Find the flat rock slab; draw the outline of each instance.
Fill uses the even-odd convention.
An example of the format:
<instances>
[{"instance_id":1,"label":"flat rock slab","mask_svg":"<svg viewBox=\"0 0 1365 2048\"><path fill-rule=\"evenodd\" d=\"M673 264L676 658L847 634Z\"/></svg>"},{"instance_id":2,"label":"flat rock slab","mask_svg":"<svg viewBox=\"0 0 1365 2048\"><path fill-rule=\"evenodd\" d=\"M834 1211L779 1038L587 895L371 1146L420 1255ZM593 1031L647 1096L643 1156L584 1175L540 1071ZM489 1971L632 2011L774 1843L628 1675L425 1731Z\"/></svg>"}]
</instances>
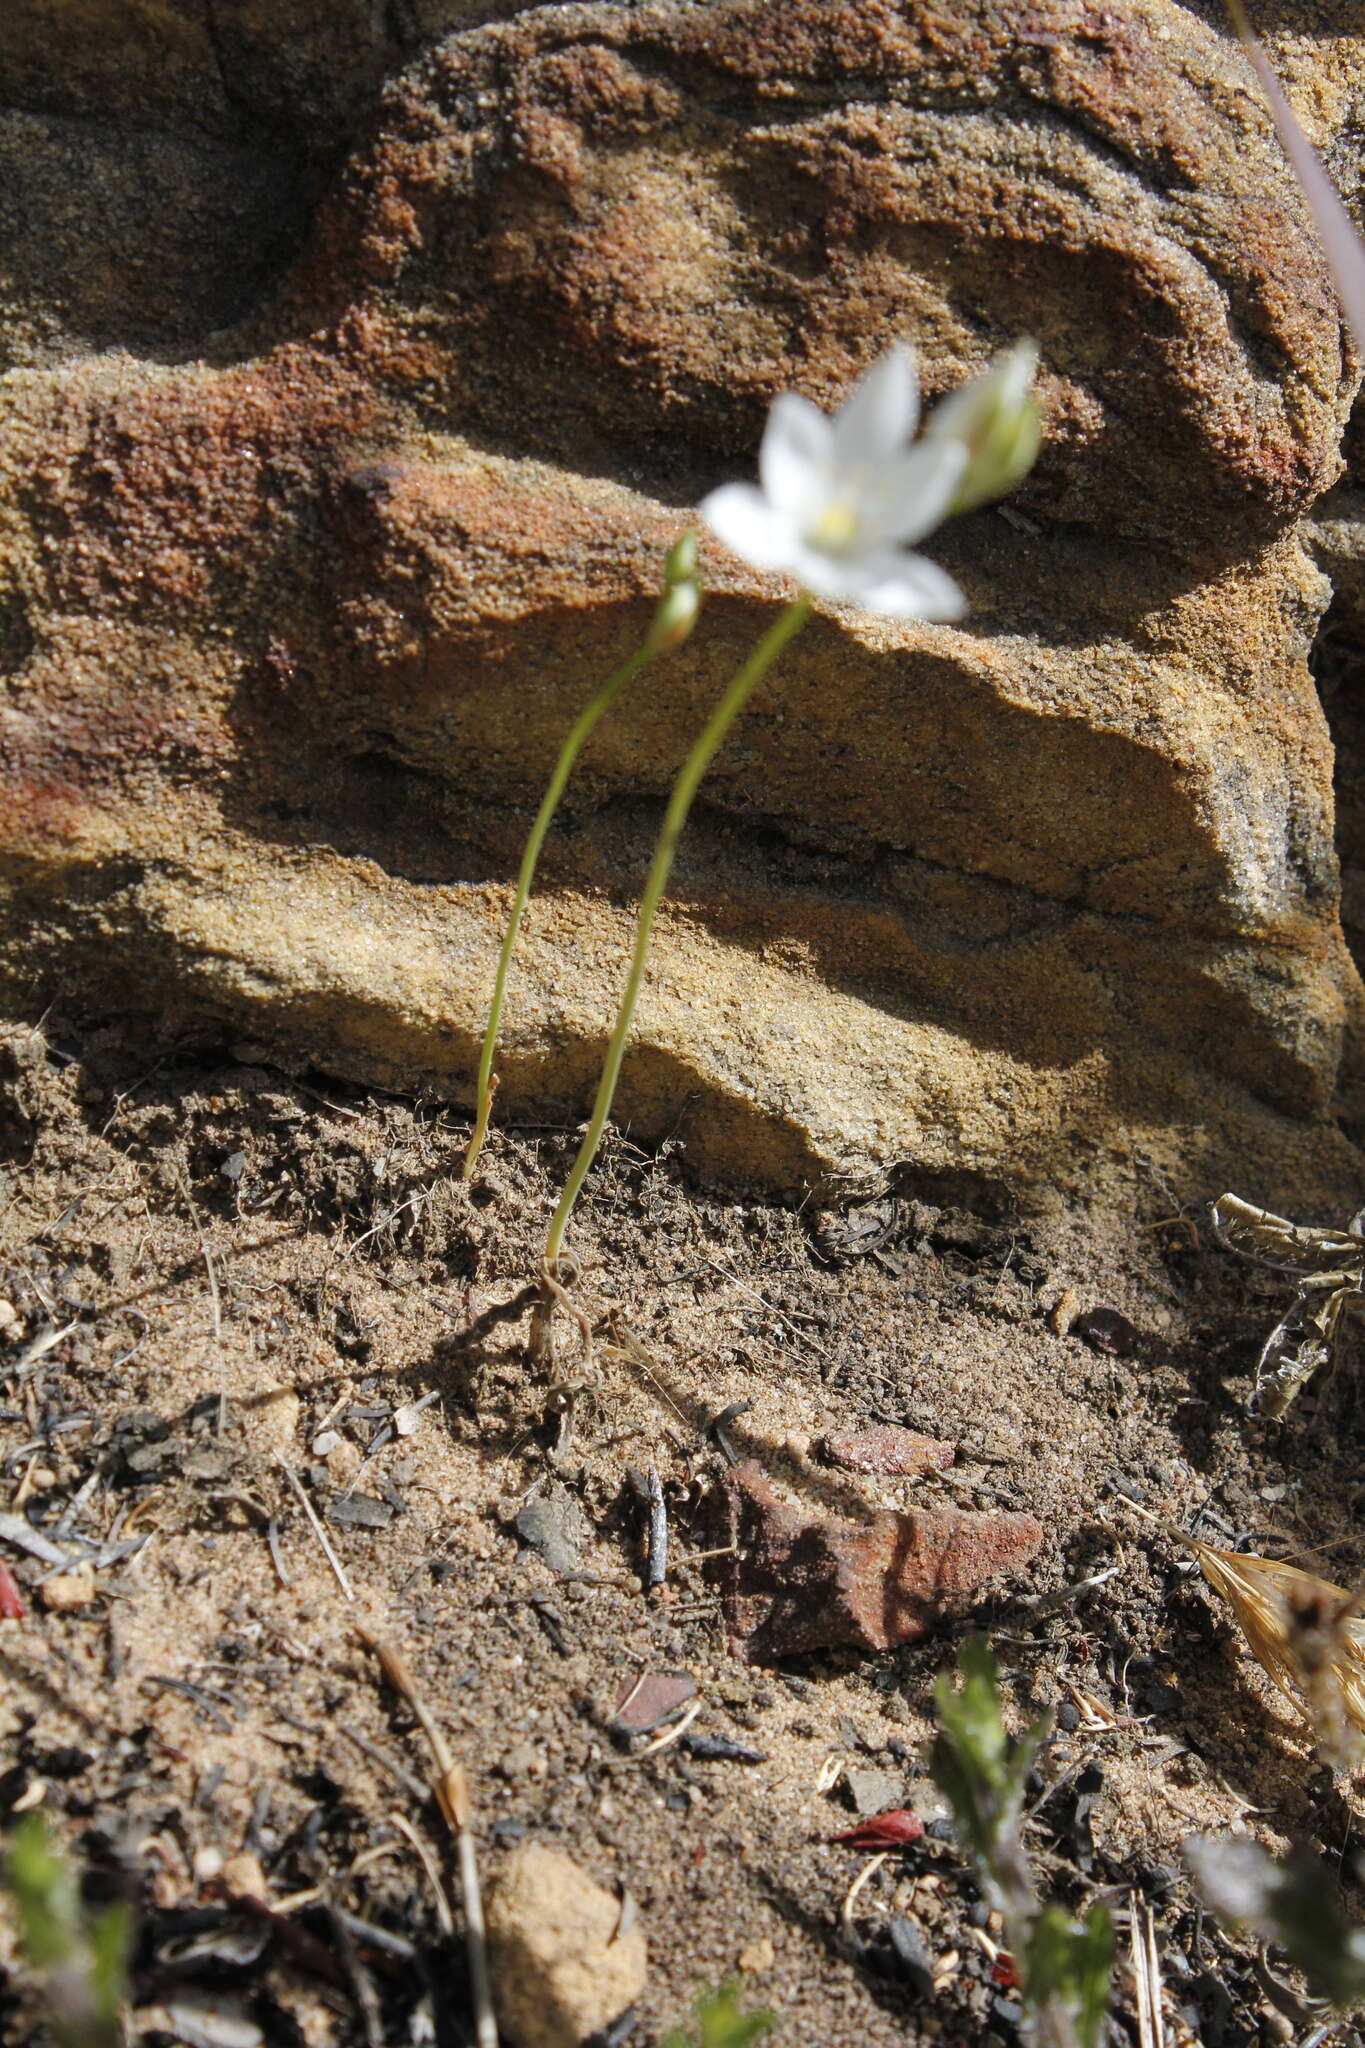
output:
<instances>
[{"instance_id":1,"label":"flat rock slab","mask_svg":"<svg viewBox=\"0 0 1365 2048\"><path fill-rule=\"evenodd\" d=\"M817 1445L818 1454L828 1462L856 1472L890 1476L914 1476L945 1469L954 1463L957 1446L896 1425L874 1425L861 1430L827 1434Z\"/></svg>"},{"instance_id":2,"label":"flat rock slab","mask_svg":"<svg viewBox=\"0 0 1365 2048\"><path fill-rule=\"evenodd\" d=\"M984 1514L950 1509L877 1513L863 1524L788 1505L756 1463L745 1463L728 1472L721 1488L722 1542L735 1548L714 1562L733 1651L747 1662L770 1662L789 1654L834 1647L880 1650L921 1639L938 1620L968 1604L987 1581L1029 1563L1040 1547L1043 1531L1038 1521L1025 1513Z\"/></svg>"}]
</instances>

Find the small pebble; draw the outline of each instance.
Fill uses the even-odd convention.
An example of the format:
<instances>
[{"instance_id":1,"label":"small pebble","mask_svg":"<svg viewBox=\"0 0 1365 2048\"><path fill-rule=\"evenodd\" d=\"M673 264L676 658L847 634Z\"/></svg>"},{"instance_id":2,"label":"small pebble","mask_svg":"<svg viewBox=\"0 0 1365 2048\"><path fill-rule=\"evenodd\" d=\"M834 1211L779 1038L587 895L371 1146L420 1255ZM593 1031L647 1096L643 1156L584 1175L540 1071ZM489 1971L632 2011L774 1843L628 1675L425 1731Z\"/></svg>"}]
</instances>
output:
<instances>
[{"instance_id":1,"label":"small pebble","mask_svg":"<svg viewBox=\"0 0 1365 2048\"><path fill-rule=\"evenodd\" d=\"M247 1896L262 1900L267 1898L267 1881L260 1862L251 1852L240 1851L224 1859L220 1874L223 1890L232 1898Z\"/></svg>"},{"instance_id":2,"label":"small pebble","mask_svg":"<svg viewBox=\"0 0 1365 2048\"><path fill-rule=\"evenodd\" d=\"M293 1388L283 1385L268 1385L259 1388L240 1403L238 1410L242 1430L252 1448L263 1456L286 1452L292 1447L301 1412L300 1398Z\"/></svg>"},{"instance_id":3,"label":"small pebble","mask_svg":"<svg viewBox=\"0 0 1365 2048\"><path fill-rule=\"evenodd\" d=\"M1098 1353L1117 1358L1127 1358L1132 1355L1138 1340L1138 1333L1134 1325L1118 1311L1107 1307L1099 1306L1084 1312L1071 1323L1070 1334L1079 1337Z\"/></svg>"},{"instance_id":4,"label":"small pebble","mask_svg":"<svg viewBox=\"0 0 1365 2048\"><path fill-rule=\"evenodd\" d=\"M645 1938L639 1921L623 1930L620 1900L597 1884L561 1850L527 1842L509 1857L490 1896L487 1911L488 1940L501 2029L523 2048L575 2048L592 2035L606 2030L643 1993L646 1971Z\"/></svg>"},{"instance_id":5,"label":"small pebble","mask_svg":"<svg viewBox=\"0 0 1365 2048\"><path fill-rule=\"evenodd\" d=\"M38 1589L38 1598L48 1611L61 1612L77 1609L91 1603L95 1599L96 1581L94 1566L88 1562L83 1562L68 1571L56 1572L43 1581Z\"/></svg>"},{"instance_id":6,"label":"small pebble","mask_svg":"<svg viewBox=\"0 0 1365 2048\"><path fill-rule=\"evenodd\" d=\"M360 1468L362 1457L360 1449L348 1438L338 1434L326 1453L324 1461L330 1478L337 1486L344 1486L354 1479Z\"/></svg>"},{"instance_id":7,"label":"small pebble","mask_svg":"<svg viewBox=\"0 0 1365 2048\"><path fill-rule=\"evenodd\" d=\"M869 1768L850 1768L845 1771L844 1777L855 1811L861 1816L872 1816L899 1805L903 1790L903 1780L900 1774Z\"/></svg>"}]
</instances>

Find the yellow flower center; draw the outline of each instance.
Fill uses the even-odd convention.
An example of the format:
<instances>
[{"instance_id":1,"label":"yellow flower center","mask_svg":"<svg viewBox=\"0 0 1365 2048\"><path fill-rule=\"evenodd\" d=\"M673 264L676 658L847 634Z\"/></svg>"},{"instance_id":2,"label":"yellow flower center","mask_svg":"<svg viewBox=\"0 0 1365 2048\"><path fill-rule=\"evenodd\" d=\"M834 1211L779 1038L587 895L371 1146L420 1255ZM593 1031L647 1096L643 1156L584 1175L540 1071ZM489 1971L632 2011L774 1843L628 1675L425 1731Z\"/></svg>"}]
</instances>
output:
<instances>
[{"instance_id":1,"label":"yellow flower center","mask_svg":"<svg viewBox=\"0 0 1365 2048\"><path fill-rule=\"evenodd\" d=\"M845 551L857 543L859 524L853 505L847 500L836 499L827 504L815 522L807 537L811 544L834 553Z\"/></svg>"}]
</instances>

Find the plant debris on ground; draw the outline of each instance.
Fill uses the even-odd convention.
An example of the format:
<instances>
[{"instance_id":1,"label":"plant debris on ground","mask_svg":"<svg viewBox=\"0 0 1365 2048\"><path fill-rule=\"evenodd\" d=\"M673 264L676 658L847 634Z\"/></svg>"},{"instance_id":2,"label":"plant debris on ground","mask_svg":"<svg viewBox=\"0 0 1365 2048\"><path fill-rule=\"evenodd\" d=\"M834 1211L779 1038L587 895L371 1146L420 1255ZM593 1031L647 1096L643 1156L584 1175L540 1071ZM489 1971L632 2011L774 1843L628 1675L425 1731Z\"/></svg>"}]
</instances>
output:
<instances>
[{"instance_id":1,"label":"plant debris on ground","mask_svg":"<svg viewBox=\"0 0 1365 2048\"><path fill-rule=\"evenodd\" d=\"M993 1191L931 1189L904 1178L835 1213L694 1192L679 1146L649 1155L613 1138L577 1220L575 1303L590 1339L559 1314L554 1358L535 1354L533 1274L574 1131L494 1132L473 1183L459 1179L469 1124L455 1113L272 1068L257 1048L166 1050L53 1018L4 1033L0 1106L0 1794L7 1830L33 1812L81 1879L87 1927L112 1903L131 1915L129 2007L146 2036L270 2045L473 2040L458 1851L433 1794L430 1745L365 1642L390 1645L469 1781L469 1843L490 1896L519 1848L562 1851L648 1957L622 2048L695 2028L698 1988L735 1981L735 2011L776 2013L775 2044L1014 2043L1022 2019L1001 1933L929 1771L936 1683L972 1632L991 1640L1009 1729L1054 1716L1024 1788L1020 1834L1041 1895L1078 1922L1101 1903L1115 1924L1114 2039L1139 2042L1139 1996L1170 2044L1304 2041L1328 2021L1289 1961L1206 1915L1181 1859L1186 1838L1245 1832L1276 1856L1306 1849L1357 1921L1355 1798L1170 1532L1356 1585L1361 1428L1349 1355L1278 1423L1243 1412L1278 1281L1228 1257L1193 1220L1217 1189L1168 1187L1156 1166L1135 1172L1130 1214L1062 1206L1028 1216ZM732 1471L751 1465L789 1513L830 1527L917 1514L1033 1518L1042 1546L898 1646L777 1650L776 1661L740 1662L727 1635L723 1507ZM0 1907L0 2039L41 2042L40 1990L8 1902Z\"/></svg>"}]
</instances>

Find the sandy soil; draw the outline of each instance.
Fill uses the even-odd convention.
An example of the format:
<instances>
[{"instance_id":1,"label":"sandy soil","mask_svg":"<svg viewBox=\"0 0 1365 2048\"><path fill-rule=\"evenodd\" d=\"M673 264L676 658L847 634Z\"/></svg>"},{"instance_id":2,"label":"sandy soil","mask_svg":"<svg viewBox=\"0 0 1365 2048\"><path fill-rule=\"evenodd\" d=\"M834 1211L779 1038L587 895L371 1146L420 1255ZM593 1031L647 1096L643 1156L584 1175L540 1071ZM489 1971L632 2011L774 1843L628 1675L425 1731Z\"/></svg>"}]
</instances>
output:
<instances>
[{"instance_id":1,"label":"sandy soil","mask_svg":"<svg viewBox=\"0 0 1365 2048\"><path fill-rule=\"evenodd\" d=\"M1358 1573L1359 1418L1349 1372L1278 1425L1248 1421L1239 1407L1279 1289L1211 1244L1196 1190L1139 1181L1131 1213L980 1214L902 1187L832 1217L708 1199L688 1189L685 1155L611 1147L575 1228L579 1299L596 1332L588 1373L563 1322L558 1389L529 1353L525 1318L462 1334L530 1277L571 1133L497 1133L472 1188L457 1180L465 1124L449 1113L255 1065L251 1049L165 1052L49 1019L0 1045L1 1508L95 1557L94 1592L71 1609L44 1604L50 1565L0 1542L28 1611L0 1628L0 1801L8 1812L41 1802L100 1898L118 1890L138 1902L137 2002L204 1987L253 2018L270 2044L366 2042L350 1969L373 1989L370 2040L470 2040L463 1946L441 1938L433 1889L401 1814L454 1894L454 1861L433 1802L417 1798L428 1753L355 1631L358 1624L399 1648L472 1779L486 1880L518 1841L542 1839L636 1902L649 1941L649 1985L627 2040L641 2048L685 2016L695 1987L739 1971L749 1999L776 2009L782 2047L1014 2041L1014 2006L990 1980L990 1927L923 1767L934 1681L970 1624L992 1635L1016 1716L1059 1709L1058 1731L1041 1760L1028 1839L1043 1884L1069 1903L1147 1901L1157 1914L1169 2041L1302 2041L1315 2023L1297 1988L1199 1915L1178 1860L1183 1835L1228 1826L1316 1846L1352 1896L1353 1809L1163 1526L1166 1517L1352 1581ZM762 1670L731 1655L702 1549L723 1455L706 1422L740 1400L732 1447L761 1461L793 1502L856 1515L872 1504L1028 1509L1047 1529L1036 1565L927 1641L882 1655L815 1654ZM702 1702L691 1732L727 1737L763 1761L621 1749L604 1727L625 1680L655 1670L689 1672ZM847 1769L883 1771L930 1822L925 1839L880 1866L840 1918L864 1857L829 1838L851 1822ZM819 1461L820 1433L883 1420L954 1440L957 1465L917 1481L860 1478ZM335 1986L226 1897L255 1857L265 1895L336 1958L330 1899L381 1932L354 1947ZM518 1540L512 1520L537 1489L583 1514L578 1565L562 1576ZM643 1592L644 1507L631 1475L655 1466L669 1502L673 1557L664 1598ZM7 1931L0 1947L0 2037L42 2038ZM1131 1357L1108 1357L1068 1331L1076 1313L1118 1309L1138 1332ZM897 1913L919 1928L936 1978L927 1996L899 1965L886 1928ZM280 1463L285 1460L319 1513L354 1597L346 1599ZM1138 2040L1127 1966L1116 1977L1115 2040Z\"/></svg>"}]
</instances>

